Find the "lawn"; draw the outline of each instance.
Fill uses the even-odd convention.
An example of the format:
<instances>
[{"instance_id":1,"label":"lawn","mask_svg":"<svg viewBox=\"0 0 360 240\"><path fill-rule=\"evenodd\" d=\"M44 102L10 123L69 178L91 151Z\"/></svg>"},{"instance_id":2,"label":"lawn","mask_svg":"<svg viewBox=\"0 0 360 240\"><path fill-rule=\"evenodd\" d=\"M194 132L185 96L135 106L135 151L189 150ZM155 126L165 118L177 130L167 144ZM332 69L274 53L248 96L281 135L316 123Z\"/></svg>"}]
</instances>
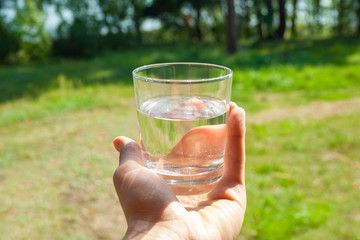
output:
<instances>
[{"instance_id":1,"label":"lawn","mask_svg":"<svg viewBox=\"0 0 360 240\"><path fill-rule=\"evenodd\" d=\"M112 185L112 176L117 164L117 154L112 146L112 139L118 135L125 135L138 140L138 132L132 85L131 70L140 65L158 62L179 61L211 62L231 67L234 71L232 99L247 110L247 173L248 207L243 228L238 239L360 239L360 127L360 39L352 38L338 39L274 42L259 44L241 44L238 54L228 56L221 47L208 45L150 47L104 54L91 60L53 60L49 62L17 66L0 66L0 239L118 239L124 234L126 223Z\"/></svg>"}]
</instances>

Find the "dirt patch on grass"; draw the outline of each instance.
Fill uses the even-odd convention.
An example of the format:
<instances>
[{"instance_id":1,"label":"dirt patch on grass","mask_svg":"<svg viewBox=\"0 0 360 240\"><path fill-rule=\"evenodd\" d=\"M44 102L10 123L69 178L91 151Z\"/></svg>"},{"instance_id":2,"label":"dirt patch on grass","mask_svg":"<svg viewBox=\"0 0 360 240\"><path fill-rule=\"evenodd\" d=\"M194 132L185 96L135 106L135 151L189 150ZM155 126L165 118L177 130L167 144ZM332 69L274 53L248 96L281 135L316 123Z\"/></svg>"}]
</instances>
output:
<instances>
[{"instance_id":1,"label":"dirt patch on grass","mask_svg":"<svg viewBox=\"0 0 360 240\"><path fill-rule=\"evenodd\" d=\"M92 207L86 208L81 211L81 216L80 227L81 231L87 235L91 239L96 239L100 240L105 239L121 239L124 235L126 231L127 226L125 218L123 213L120 208L118 200L114 198L114 199L109 200L98 203L93 204Z\"/></svg>"},{"instance_id":2,"label":"dirt patch on grass","mask_svg":"<svg viewBox=\"0 0 360 240\"><path fill-rule=\"evenodd\" d=\"M264 123L293 117L300 118L305 118L322 119L330 117L349 115L360 112L360 98L355 98L348 100L341 100L328 102L324 101L319 101L313 102L306 106L293 107L283 108L276 108L262 111L253 115L247 115L247 122L254 123Z\"/></svg>"}]
</instances>

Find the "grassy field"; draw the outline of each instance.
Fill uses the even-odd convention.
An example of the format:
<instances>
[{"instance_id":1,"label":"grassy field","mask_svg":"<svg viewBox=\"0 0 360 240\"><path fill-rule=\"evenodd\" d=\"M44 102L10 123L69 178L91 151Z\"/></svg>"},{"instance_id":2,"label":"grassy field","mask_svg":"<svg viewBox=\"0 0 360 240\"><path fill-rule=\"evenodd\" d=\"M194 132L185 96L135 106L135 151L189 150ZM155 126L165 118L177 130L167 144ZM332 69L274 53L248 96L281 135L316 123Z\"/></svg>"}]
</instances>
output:
<instances>
[{"instance_id":1,"label":"grassy field","mask_svg":"<svg viewBox=\"0 0 360 240\"><path fill-rule=\"evenodd\" d=\"M168 61L195 61L216 63L231 67L234 71L234 78L232 99L247 110L247 171L248 207L243 228L238 239L336 239L351 240L360 239L360 68L360 40L352 38L325 40L276 42L254 45L241 44L237 54L231 56L224 53L224 49L216 46L200 46L154 47L107 54L91 60L54 60L48 63L0 67L0 239L119 239L124 233L126 225L112 185L112 176L117 164L117 155L112 146L112 139L118 135L125 135L138 140L138 132L132 85L131 70L140 65Z\"/></svg>"}]
</instances>

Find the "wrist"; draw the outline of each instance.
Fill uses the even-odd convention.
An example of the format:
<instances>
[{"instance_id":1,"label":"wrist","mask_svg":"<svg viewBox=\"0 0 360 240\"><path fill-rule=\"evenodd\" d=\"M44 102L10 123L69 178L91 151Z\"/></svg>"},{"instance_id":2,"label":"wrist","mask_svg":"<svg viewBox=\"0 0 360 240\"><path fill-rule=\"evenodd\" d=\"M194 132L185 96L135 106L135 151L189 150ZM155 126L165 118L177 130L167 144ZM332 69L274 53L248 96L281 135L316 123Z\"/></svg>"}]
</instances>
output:
<instances>
[{"instance_id":1,"label":"wrist","mask_svg":"<svg viewBox=\"0 0 360 240\"><path fill-rule=\"evenodd\" d=\"M187 228L181 222L177 223L172 221L168 222L167 221L154 223L141 221L137 221L130 224L130 222L126 233L123 240L136 240L140 239L145 240L149 240L153 239L160 240L164 239L165 240L183 240L188 239L187 234Z\"/></svg>"}]
</instances>

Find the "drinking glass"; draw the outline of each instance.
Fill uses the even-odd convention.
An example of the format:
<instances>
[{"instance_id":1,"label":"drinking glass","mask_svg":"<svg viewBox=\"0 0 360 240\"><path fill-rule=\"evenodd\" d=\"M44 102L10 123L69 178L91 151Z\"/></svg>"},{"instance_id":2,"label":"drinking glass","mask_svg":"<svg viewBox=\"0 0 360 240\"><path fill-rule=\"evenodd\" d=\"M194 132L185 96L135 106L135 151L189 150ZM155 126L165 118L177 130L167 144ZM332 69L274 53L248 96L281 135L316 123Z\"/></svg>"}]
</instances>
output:
<instances>
[{"instance_id":1,"label":"drinking glass","mask_svg":"<svg viewBox=\"0 0 360 240\"><path fill-rule=\"evenodd\" d=\"M159 174L173 189L176 194L183 195L201 194L210 191L214 184L221 178L222 174L227 129L227 125L232 79L232 70L223 66L204 63L192 63L181 62L177 63L165 63L142 66L133 71L134 86L141 142L140 144L144 166Z\"/></svg>"}]
</instances>

